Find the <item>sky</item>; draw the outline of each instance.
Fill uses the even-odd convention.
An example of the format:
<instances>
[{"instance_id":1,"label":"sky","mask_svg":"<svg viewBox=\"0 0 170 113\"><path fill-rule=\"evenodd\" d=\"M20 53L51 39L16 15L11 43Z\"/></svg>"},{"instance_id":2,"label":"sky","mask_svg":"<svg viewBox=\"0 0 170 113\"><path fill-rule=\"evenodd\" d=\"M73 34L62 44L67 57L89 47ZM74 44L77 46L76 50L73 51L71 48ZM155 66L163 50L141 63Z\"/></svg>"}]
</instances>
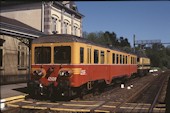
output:
<instances>
[{"instance_id":1,"label":"sky","mask_svg":"<svg viewBox=\"0 0 170 113\"><path fill-rule=\"evenodd\" d=\"M104 31L114 32L117 34L117 38L123 36L124 38L128 38L129 42L133 45L133 35L135 35L137 41L138 40L161 40L162 43L165 43L170 42L170 1L77 1L74 3L76 3L79 13L83 14L86 17L83 17L83 31L85 31L89 33L92 32L99 32L101 31L106 32Z\"/></svg>"}]
</instances>

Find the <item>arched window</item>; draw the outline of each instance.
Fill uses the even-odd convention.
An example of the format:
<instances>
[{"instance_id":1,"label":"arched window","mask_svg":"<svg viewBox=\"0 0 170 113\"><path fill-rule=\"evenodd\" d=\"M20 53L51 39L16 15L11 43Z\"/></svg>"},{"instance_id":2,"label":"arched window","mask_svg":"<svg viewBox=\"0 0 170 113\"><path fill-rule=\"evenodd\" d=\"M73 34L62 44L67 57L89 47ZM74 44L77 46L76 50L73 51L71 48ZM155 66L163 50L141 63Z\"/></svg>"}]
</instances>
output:
<instances>
[{"instance_id":1,"label":"arched window","mask_svg":"<svg viewBox=\"0 0 170 113\"><path fill-rule=\"evenodd\" d=\"M73 35L77 35L78 31L78 25L76 24L74 24L73 29Z\"/></svg>"},{"instance_id":2,"label":"arched window","mask_svg":"<svg viewBox=\"0 0 170 113\"><path fill-rule=\"evenodd\" d=\"M59 20L58 16L54 15L52 15L52 26L51 24L52 28L53 29L51 29L53 34L59 33L58 32L58 28Z\"/></svg>"},{"instance_id":3,"label":"arched window","mask_svg":"<svg viewBox=\"0 0 170 113\"><path fill-rule=\"evenodd\" d=\"M64 27L63 32L64 34L68 34L69 32L69 21L67 20L65 20L64 23L63 29Z\"/></svg>"}]
</instances>

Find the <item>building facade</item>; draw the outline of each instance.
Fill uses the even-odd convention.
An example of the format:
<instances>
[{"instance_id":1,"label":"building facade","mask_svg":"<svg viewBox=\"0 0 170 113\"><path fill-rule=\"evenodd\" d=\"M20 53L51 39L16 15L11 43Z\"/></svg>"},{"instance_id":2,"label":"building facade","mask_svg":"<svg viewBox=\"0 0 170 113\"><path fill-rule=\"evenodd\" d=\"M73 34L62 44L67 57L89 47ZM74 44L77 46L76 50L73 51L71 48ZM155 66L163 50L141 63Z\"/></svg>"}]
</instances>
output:
<instances>
[{"instance_id":1,"label":"building facade","mask_svg":"<svg viewBox=\"0 0 170 113\"><path fill-rule=\"evenodd\" d=\"M83 15L79 13L76 6L74 2L64 1L57 2L53 1L55 2L33 2L35 3L27 2L29 3L22 2L16 3L18 2L1 2L0 25L0 79L1 84L6 84L11 83L24 82L29 78L30 56L30 48L31 40L32 40L39 37L40 36L51 34L70 34L82 37L82 21Z\"/></svg>"},{"instance_id":2,"label":"building facade","mask_svg":"<svg viewBox=\"0 0 170 113\"><path fill-rule=\"evenodd\" d=\"M82 37L82 21L83 15L79 13L76 6L74 2L70 1L66 1L60 2L52 1L50 2L46 2L24 3L26 2L13 5L11 5L7 4L7 5L1 8L1 13L0 15L3 16L13 19L15 19L32 27L46 34L70 34Z\"/></svg>"},{"instance_id":3,"label":"building facade","mask_svg":"<svg viewBox=\"0 0 170 113\"><path fill-rule=\"evenodd\" d=\"M21 82L25 82L29 76L28 73L29 75L30 55L30 48L31 40L32 40L39 37L44 35L45 34L25 24L14 19L6 18L7 17L0 16L0 40L0 84L4 84Z\"/></svg>"}]
</instances>

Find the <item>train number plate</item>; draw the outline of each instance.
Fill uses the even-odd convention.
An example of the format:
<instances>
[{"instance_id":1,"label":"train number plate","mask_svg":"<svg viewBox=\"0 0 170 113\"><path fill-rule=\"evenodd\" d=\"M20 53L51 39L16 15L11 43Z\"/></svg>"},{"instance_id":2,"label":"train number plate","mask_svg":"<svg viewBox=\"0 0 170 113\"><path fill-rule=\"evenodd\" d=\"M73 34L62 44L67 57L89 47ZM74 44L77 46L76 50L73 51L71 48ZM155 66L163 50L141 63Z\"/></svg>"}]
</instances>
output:
<instances>
[{"instance_id":1,"label":"train number plate","mask_svg":"<svg viewBox=\"0 0 170 113\"><path fill-rule=\"evenodd\" d=\"M48 81L56 81L57 77L48 77Z\"/></svg>"},{"instance_id":2,"label":"train number plate","mask_svg":"<svg viewBox=\"0 0 170 113\"><path fill-rule=\"evenodd\" d=\"M80 73L80 75L86 75L86 70L81 70Z\"/></svg>"}]
</instances>

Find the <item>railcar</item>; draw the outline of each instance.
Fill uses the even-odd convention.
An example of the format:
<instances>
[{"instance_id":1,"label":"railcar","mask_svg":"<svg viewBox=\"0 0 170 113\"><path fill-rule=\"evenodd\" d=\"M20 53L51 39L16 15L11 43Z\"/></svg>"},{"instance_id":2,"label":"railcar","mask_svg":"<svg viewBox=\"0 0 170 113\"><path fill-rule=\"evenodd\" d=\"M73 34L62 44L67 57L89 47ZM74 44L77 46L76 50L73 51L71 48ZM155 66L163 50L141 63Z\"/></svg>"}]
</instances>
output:
<instances>
[{"instance_id":1,"label":"railcar","mask_svg":"<svg viewBox=\"0 0 170 113\"><path fill-rule=\"evenodd\" d=\"M103 46L94 43L86 39L71 35L65 34L54 34L56 35L51 35L40 37L37 39L33 40L32 44L31 71L31 80L27 83L30 90L30 95L34 96L39 95L45 95L50 97L55 97L56 95L63 96L71 96L75 94L82 94L83 92L102 87L103 83L108 85L112 83L115 79L120 78L129 78L132 74L137 73L137 56L134 54L121 51L117 49L113 49Z\"/></svg>"},{"instance_id":2,"label":"railcar","mask_svg":"<svg viewBox=\"0 0 170 113\"><path fill-rule=\"evenodd\" d=\"M150 68L150 59L148 57L144 56L139 56L137 57L138 71L137 72L139 76L143 76L147 74L149 72Z\"/></svg>"}]
</instances>

